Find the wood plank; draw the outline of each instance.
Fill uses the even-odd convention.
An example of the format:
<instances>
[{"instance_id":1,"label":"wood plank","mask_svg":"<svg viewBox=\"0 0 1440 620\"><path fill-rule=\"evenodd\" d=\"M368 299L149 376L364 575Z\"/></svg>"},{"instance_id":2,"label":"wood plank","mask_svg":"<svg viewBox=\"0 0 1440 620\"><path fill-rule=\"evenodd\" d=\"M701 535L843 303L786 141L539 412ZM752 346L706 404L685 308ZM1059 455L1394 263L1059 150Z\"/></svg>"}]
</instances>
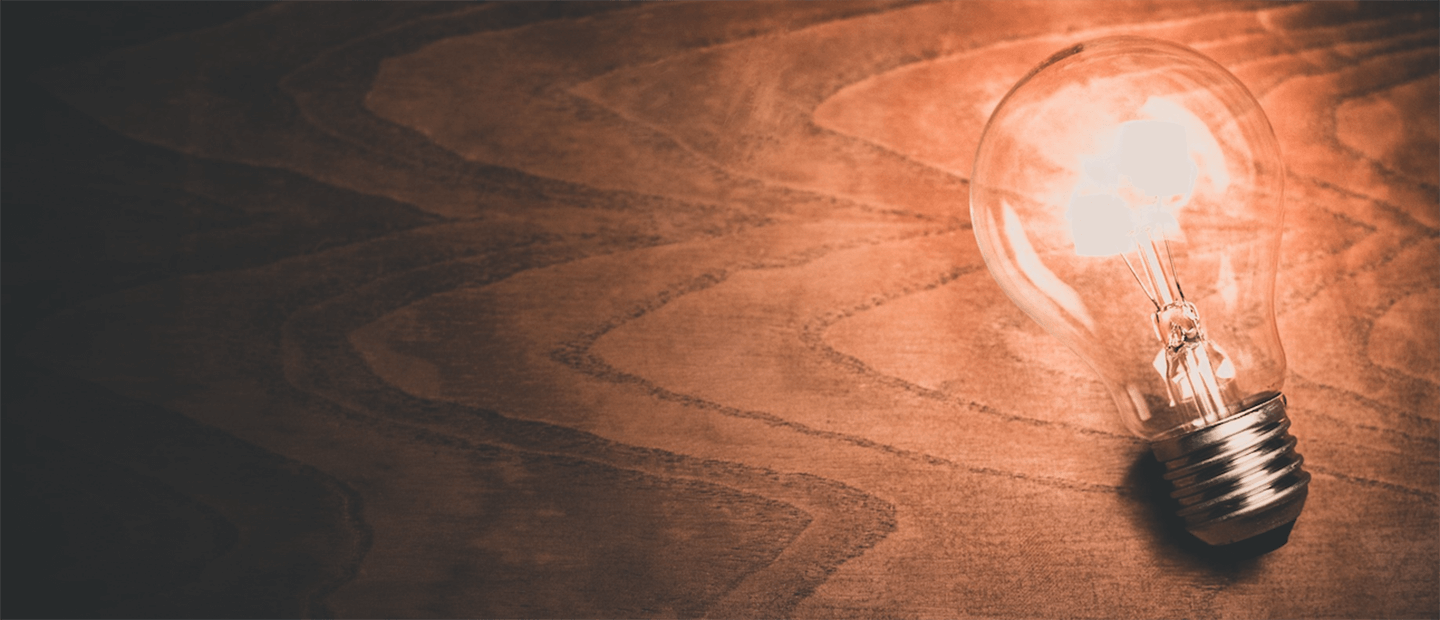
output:
<instances>
[{"instance_id":1,"label":"wood plank","mask_svg":"<svg viewBox=\"0 0 1440 620\"><path fill-rule=\"evenodd\" d=\"M1085 2L243 5L202 10L181 4L4 6L4 614L8 617L1432 617L1440 612L1440 43L1435 3ZM1310 500L1287 545L1257 559L1214 553L1168 518L1147 446L1126 432L1096 376L1008 301L985 270L968 223L968 175L981 128L1000 98L1027 70L1067 43L1120 32L1177 40L1213 57L1247 84L1268 112L1288 162L1287 228L1277 294L1293 426L1313 479Z\"/></svg>"}]
</instances>

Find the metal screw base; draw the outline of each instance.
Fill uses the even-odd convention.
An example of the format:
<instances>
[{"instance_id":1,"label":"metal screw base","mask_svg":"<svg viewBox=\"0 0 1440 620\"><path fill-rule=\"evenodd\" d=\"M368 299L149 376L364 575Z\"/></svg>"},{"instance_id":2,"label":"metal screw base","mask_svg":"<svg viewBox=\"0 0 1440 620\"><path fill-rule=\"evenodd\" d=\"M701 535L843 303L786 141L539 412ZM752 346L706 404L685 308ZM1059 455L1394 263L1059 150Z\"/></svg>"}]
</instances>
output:
<instances>
[{"instance_id":1,"label":"metal screw base","mask_svg":"<svg viewBox=\"0 0 1440 620\"><path fill-rule=\"evenodd\" d=\"M1288 431L1290 424L1283 395L1277 394L1268 400L1210 426L1151 444L1152 451L1165 468L1164 478L1172 483L1174 490L1171 495L1179 504L1178 514L1193 535L1211 545L1225 545L1248 539L1292 523L1300 513L1308 493L1309 474L1302 469L1303 457L1295 451L1296 439Z\"/></svg>"}]
</instances>

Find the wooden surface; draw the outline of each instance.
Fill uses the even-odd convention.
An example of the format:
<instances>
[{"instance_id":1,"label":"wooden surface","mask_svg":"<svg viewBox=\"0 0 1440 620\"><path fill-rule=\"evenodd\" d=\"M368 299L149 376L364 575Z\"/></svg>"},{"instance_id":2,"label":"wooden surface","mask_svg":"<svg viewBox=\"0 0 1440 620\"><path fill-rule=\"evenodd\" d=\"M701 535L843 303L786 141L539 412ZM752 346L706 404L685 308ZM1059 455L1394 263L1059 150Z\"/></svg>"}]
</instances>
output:
<instances>
[{"instance_id":1,"label":"wooden surface","mask_svg":"<svg viewBox=\"0 0 1440 620\"><path fill-rule=\"evenodd\" d=\"M5 616L354 617L1435 617L1439 612L1440 224L1436 5L1143 3L713 4L36 5L4 3L4 602ZM1005 91L1037 62L1069 43L1116 32L1175 39L1210 55L1245 82L1267 109L1289 163L1287 231L1278 290L1293 426L1313 477L1310 500L1287 545L1257 560L1210 554L1167 521L1146 446L1126 434L1092 373L1005 299L984 268L968 225L967 174L983 121Z\"/></svg>"}]
</instances>

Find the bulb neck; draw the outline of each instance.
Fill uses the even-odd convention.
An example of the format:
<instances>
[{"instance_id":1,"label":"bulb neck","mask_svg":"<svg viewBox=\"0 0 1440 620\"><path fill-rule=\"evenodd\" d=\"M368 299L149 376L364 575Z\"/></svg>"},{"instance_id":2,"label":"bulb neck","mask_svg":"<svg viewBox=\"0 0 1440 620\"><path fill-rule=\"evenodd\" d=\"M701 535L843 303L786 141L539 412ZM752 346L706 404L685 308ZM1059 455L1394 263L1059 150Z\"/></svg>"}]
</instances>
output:
<instances>
[{"instance_id":1,"label":"bulb neck","mask_svg":"<svg viewBox=\"0 0 1440 620\"><path fill-rule=\"evenodd\" d=\"M1309 474L1302 469L1303 457L1295 451L1296 439L1290 432L1284 395L1277 394L1270 399L1209 426L1150 444L1153 452L1165 469L1164 477L1173 487L1172 497L1178 504L1178 515L1192 534L1211 545L1225 545L1249 539L1293 523L1300 513L1308 493Z\"/></svg>"}]
</instances>

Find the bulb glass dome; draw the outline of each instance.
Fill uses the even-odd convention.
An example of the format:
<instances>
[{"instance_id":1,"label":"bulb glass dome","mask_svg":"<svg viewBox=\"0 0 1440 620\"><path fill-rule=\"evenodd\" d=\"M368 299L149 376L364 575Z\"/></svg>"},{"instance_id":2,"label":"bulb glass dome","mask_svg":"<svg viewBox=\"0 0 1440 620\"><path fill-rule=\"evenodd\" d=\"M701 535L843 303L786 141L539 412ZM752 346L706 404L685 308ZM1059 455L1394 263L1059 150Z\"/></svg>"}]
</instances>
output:
<instances>
[{"instance_id":1,"label":"bulb glass dome","mask_svg":"<svg viewBox=\"0 0 1440 620\"><path fill-rule=\"evenodd\" d=\"M1115 37L1080 44L1057 53L1021 80L1000 103L984 130L975 160L971 186L971 217L979 246L990 270L1008 296L1093 367L1110 392L1128 428L1153 443L1207 427L1275 398L1282 387L1286 361L1274 322L1273 289L1282 225L1284 168L1274 133L1258 102L1236 78L1213 61L1182 45L1135 37Z\"/></svg>"}]
</instances>

